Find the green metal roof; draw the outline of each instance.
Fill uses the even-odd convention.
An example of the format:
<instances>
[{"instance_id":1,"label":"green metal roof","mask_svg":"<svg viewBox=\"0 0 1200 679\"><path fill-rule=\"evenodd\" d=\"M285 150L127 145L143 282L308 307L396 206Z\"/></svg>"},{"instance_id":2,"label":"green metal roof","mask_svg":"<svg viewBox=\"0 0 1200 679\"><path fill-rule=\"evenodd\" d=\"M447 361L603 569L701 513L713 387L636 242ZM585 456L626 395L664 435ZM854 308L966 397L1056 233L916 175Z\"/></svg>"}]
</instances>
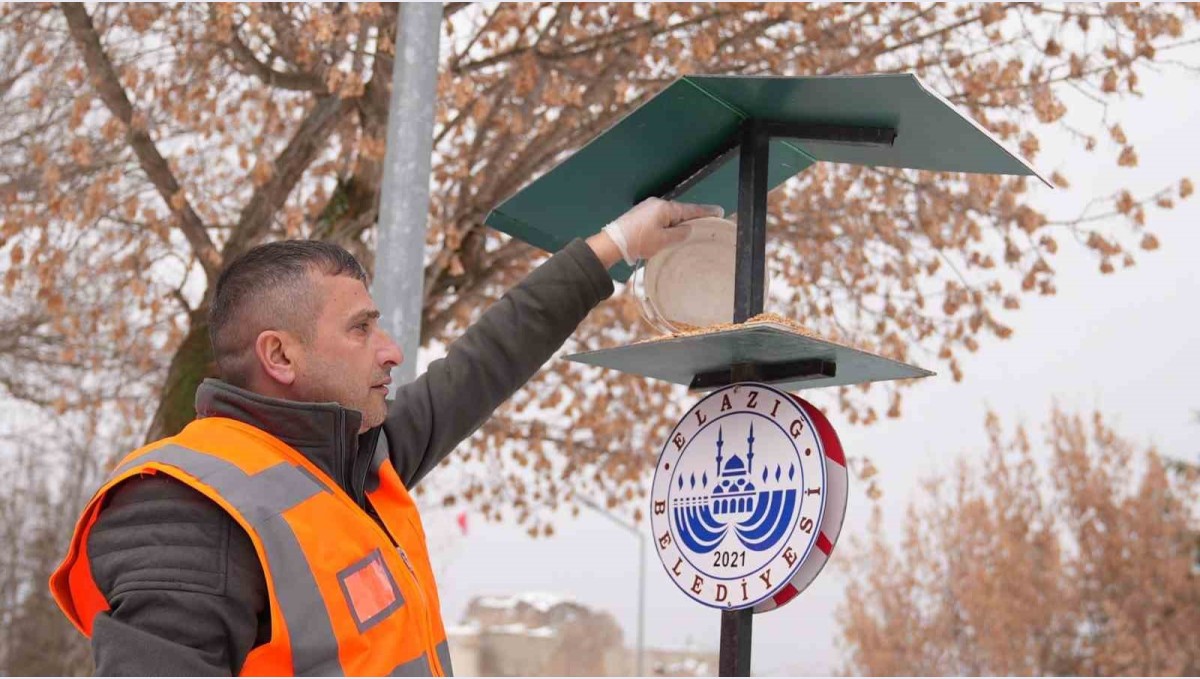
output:
<instances>
[{"instance_id":1,"label":"green metal roof","mask_svg":"<svg viewBox=\"0 0 1200 679\"><path fill-rule=\"evenodd\" d=\"M667 185L730 147L744 120L753 117L781 122L894 127L898 135L891 148L788 139L772 139L768 179L772 188L818 161L962 172L1040 176L1035 169L911 74L884 75L791 77L683 76L560 164L494 208L485 221L488 225L545 250L555 252L574 238L590 236L642 199L673 187ZM729 215L737 210L738 164L736 150L725 164L675 199L721 205ZM616 276L623 281L630 271L622 265Z\"/></svg>"}]
</instances>

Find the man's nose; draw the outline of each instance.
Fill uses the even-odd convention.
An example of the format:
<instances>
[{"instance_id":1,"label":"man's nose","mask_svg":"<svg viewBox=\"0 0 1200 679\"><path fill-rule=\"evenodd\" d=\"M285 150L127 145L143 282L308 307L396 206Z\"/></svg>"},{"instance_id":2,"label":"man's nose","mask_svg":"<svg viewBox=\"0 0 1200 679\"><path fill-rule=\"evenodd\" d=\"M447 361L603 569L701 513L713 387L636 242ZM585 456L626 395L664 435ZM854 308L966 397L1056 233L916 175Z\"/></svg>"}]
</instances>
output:
<instances>
[{"instance_id":1,"label":"man's nose","mask_svg":"<svg viewBox=\"0 0 1200 679\"><path fill-rule=\"evenodd\" d=\"M387 332L382 332L383 338L383 344L380 350L379 357L381 364L389 368L400 365L404 359L403 351Z\"/></svg>"}]
</instances>

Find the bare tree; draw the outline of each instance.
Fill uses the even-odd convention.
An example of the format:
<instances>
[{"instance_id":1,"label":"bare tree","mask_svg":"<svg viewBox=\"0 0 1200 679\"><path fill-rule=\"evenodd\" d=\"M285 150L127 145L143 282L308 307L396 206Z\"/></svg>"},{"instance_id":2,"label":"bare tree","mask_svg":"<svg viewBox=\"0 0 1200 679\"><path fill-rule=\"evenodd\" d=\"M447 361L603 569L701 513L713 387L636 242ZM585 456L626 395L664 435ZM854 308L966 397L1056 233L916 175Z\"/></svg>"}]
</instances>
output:
<instances>
[{"instance_id":1,"label":"bare tree","mask_svg":"<svg viewBox=\"0 0 1200 679\"><path fill-rule=\"evenodd\" d=\"M57 608L47 585L49 575L61 560L82 506L99 480L101 467L97 449L133 444L131 437L112 437L98 421L113 418L116 413L75 410L46 426L36 407L18 407L0 427L0 537L6 547L0 553L0 672L6 676L91 674L92 662L89 646Z\"/></svg>"},{"instance_id":2,"label":"bare tree","mask_svg":"<svg viewBox=\"0 0 1200 679\"><path fill-rule=\"evenodd\" d=\"M979 466L960 462L951 473L928 480L925 500L909 508L900 540L893 545L884 535L877 506L870 536L841 557L853 572L839 616L849 672L874 675L1195 675L1200 669L1200 574L1194 569L1200 477L1195 469L1176 474L1153 448L1141 450L1112 430L1098 413L1086 417L1055 410L1047 423L1046 455L1037 455L1023 426L1006 436L996 415L988 415L987 430L990 445Z\"/></svg>"},{"instance_id":3,"label":"bare tree","mask_svg":"<svg viewBox=\"0 0 1200 679\"><path fill-rule=\"evenodd\" d=\"M212 369L205 324L208 295L221 264L262 240L317 237L343 244L371 265L393 47L394 6L374 4L67 5L0 6L0 109L7 123L0 142L0 274L16 305L0 312L16 327L38 321L39 354L0 372L8 396L36 400L70 394L62 408L122 397L128 426L152 438L175 432L191 419L194 387ZM540 254L483 226L486 211L683 73L796 74L915 72L995 133L1037 161L1040 134L1066 134L1116 167L1136 165L1136 154L1117 120L1092 130L1070 114L1060 94L1066 89L1083 92L1099 105L1139 93L1138 73L1194 39L1195 5L881 4L510 4L483 6L448 3L435 135L434 190L426 252L423 343L444 343L539 260ZM1004 338L1024 295L1054 295L1057 240L1074 237L1096 253L1101 272L1134 264L1133 251L1159 246L1146 224L1148 210L1168 207L1194 190L1186 178L1151 195L1095 197L1104 208L1055 223L1036 209L1026 180L821 165L772 195L773 260L789 284L771 304L823 335L852 341L890 356L941 364L960 379L959 354L977 350L986 336ZM471 440L452 484L435 491L445 503L469 500L491 517L517 518L544 535L546 513L584 486L616 507L640 496L646 466L683 402L674 388L554 362ZM570 346L611 346L644 334L631 296L621 293L594 314ZM852 423L900 415L902 385L867 392L844 389L837 396ZM89 378L103 369L122 376L115 380ZM601 379L605 389L580 388Z\"/></svg>"}]
</instances>

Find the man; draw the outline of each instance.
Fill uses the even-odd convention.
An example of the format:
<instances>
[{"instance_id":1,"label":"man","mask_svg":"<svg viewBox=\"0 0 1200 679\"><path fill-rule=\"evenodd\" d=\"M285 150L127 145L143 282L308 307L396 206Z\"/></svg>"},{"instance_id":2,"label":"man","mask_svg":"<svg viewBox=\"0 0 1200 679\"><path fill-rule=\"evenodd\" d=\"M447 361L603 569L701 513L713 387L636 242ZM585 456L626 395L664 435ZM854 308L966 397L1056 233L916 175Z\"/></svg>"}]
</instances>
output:
<instances>
[{"instance_id":1,"label":"man","mask_svg":"<svg viewBox=\"0 0 1200 679\"><path fill-rule=\"evenodd\" d=\"M210 333L220 380L205 380L196 393L197 418L178 435L136 450L120 463L83 512L66 558L50 581L60 608L92 642L98 674L169 675L298 674L339 675L451 675L448 647L420 520L408 491L549 359L594 306L613 293L607 270L617 262L648 258L687 233L680 221L721 213L720 208L649 199L585 241L576 240L545 262L485 313L427 372L386 401L390 370L406 358L377 322L379 314L368 293L365 273L351 255L338 247L306 240L259 245L228 265L216 285L210 311Z\"/></svg>"}]
</instances>

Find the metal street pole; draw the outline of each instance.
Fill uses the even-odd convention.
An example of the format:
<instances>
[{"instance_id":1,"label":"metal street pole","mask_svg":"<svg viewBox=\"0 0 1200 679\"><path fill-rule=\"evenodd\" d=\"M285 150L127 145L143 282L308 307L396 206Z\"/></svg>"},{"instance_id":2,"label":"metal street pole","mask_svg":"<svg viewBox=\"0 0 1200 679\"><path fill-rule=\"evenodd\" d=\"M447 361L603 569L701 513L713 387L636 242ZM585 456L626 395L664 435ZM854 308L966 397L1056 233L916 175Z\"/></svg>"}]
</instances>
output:
<instances>
[{"instance_id":1,"label":"metal street pole","mask_svg":"<svg viewBox=\"0 0 1200 679\"><path fill-rule=\"evenodd\" d=\"M645 600L645 544L647 539L637 527L628 523L604 509L593 501L585 497L577 496L581 504L606 517L620 527L634 535L637 539L639 548L638 581L638 614L637 633L636 676L645 676L644 669L644 622Z\"/></svg>"},{"instance_id":2,"label":"metal street pole","mask_svg":"<svg viewBox=\"0 0 1200 679\"><path fill-rule=\"evenodd\" d=\"M636 672L637 676L646 676L644 670L644 620L645 598L645 548L646 540L639 532L637 535L639 550L638 593L638 616Z\"/></svg>"},{"instance_id":3,"label":"metal street pole","mask_svg":"<svg viewBox=\"0 0 1200 679\"><path fill-rule=\"evenodd\" d=\"M404 361L394 378L392 389L415 378L422 312L424 249L428 212L433 130L436 102L439 43L443 9L441 3L399 3L398 11L386 149L379 212L373 297L380 307L382 325L399 344L404 354Z\"/></svg>"}]
</instances>

